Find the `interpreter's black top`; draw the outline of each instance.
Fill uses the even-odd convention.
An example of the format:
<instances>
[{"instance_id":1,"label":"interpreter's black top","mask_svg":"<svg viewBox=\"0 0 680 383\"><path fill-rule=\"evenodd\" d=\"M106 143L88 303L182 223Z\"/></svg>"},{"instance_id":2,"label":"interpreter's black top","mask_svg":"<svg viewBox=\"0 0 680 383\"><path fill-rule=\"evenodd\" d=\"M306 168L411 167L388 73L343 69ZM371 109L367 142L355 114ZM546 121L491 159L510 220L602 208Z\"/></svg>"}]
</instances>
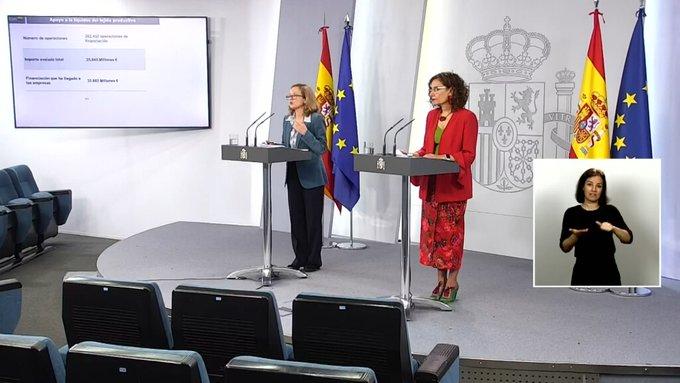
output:
<instances>
[{"instance_id":1,"label":"interpreter's black top","mask_svg":"<svg viewBox=\"0 0 680 383\"><path fill-rule=\"evenodd\" d=\"M615 252L614 235L613 231L607 232L603 230L597 225L596 220L601 223L608 222L614 226L626 230L630 234L632 243L633 234L626 224L618 209L612 205L604 205L593 211L585 210L580 204L565 210L559 244L560 246L565 239L571 235L570 229L588 229L588 231L579 237L574 247L574 255L576 259L572 274L571 285L590 286L608 286L621 285L621 280L614 256Z\"/></svg>"}]
</instances>

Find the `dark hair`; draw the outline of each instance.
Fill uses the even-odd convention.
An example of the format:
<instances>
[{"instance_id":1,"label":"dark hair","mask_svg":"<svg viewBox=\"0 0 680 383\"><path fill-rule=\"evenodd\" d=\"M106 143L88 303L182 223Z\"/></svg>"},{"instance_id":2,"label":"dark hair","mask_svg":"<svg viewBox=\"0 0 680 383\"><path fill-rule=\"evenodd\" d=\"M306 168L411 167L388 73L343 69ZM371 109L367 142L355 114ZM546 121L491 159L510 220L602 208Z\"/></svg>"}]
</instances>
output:
<instances>
[{"instance_id":1,"label":"dark hair","mask_svg":"<svg viewBox=\"0 0 680 383\"><path fill-rule=\"evenodd\" d=\"M583 203L585 199L585 194L583 189L588 178L595 176L601 177L602 181L602 190L598 202L600 206L606 205L608 201L607 193L607 184L605 175L603 171L595 168L590 168L583 173L580 177L577 184L575 196L578 203Z\"/></svg>"},{"instance_id":2,"label":"dark hair","mask_svg":"<svg viewBox=\"0 0 680 383\"><path fill-rule=\"evenodd\" d=\"M469 90L468 86L460 76L453 72L442 72L433 76L428 83L429 87L434 80L438 80L446 87L452 89L452 95L449 101L451 103L453 111L462 108L466 105L469 95Z\"/></svg>"}]
</instances>

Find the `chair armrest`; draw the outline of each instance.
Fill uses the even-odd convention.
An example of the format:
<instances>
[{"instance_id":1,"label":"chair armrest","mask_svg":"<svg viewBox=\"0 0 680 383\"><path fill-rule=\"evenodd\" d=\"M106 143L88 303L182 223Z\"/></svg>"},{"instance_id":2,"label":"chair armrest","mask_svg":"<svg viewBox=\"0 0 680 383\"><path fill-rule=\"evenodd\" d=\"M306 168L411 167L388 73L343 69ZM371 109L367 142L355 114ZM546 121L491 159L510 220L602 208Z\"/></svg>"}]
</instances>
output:
<instances>
[{"instance_id":1,"label":"chair armrest","mask_svg":"<svg viewBox=\"0 0 680 383\"><path fill-rule=\"evenodd\" d=\"M415 374L415 379L416 383L429 383L440 382L454 363L459 358L459 347L455 345L441 343L436 345L425 359Z\"/></svg>"},{"instance_id":2,"label":"chair armrest","mask_svg":"<svg viewBox=\"0 0 680 383\"><path fill-rule=\"evenodd\" d=\"M8 208L4 206L0 205L0 216L6 215L11 213L11 210Z\"/></svg>"},{"instance_id":3,"label":"chair armrest","mask_svg":"<svg viewBox=\"0 0 680 383\"><path fill-rule=\"evenodd\" d=\"M28 198L33 201L36 202L47 202L52 200L55 198L51 193L45 192L40 191L32 194Z\"/></svg>"},{"instance_id":4,"label":"chair armrest","mask_svg":"<svg viewBox=\"0 0 680 383\"><path fill-rule=\"evenodd\" d=\"M69 195L72 194L72 190L70 189L63 189L61 190L45 191L55 196L65 195Z\"/></svg>"},{"instance_id":5,"label":"chair armrest","mask_svg":"<svg viewBox=\"0 0 680 383\"><path fill-rule=\"evenodd\" d=\"M4 280L0 280L0 292L3 292L22 288L22 284L17 280L15 279L8 279Z\"/></svg>"},{"instance_id":6,"label":"chair armrest","mask_svg":"<svg viewBox=\"0 0 680 383\"><path fill-rule=\"evenodd\" d=\"M34 204L30 199L22 198L9 201L7 204L3 205L12 210L12 211L25 209L27 208L31 208Z\"/></svg>"}]
</instances>

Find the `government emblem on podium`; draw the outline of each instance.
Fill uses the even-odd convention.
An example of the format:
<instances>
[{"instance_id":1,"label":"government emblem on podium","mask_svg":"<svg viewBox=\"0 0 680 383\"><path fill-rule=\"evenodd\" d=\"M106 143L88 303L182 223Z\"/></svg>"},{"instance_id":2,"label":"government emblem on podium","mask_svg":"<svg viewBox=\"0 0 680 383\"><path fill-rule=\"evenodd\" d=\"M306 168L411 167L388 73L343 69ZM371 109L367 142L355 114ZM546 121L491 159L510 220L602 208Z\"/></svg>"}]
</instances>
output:
<instances>
[{"instance_id":1,"label":"government emblem on podium","mask_svg":"<svg viewBox=\"0 0 680 383\"><path fill-rule=\"evenodd\" d=\"M376 169L381 171L385 171L385 162L383 158L381 157L377 160L376 165Z\"/></svg>"},{"instance_id":2,"label":"government emblem on podium","mask_svg":"<svg viewBox=\"0 0 680 383\"><path fill-rule=\"evenodd\" d=\"M247 160L248 158L248 154L245 148L242 148L240 152L240 160Z\"/></svg>"}]
</instances>

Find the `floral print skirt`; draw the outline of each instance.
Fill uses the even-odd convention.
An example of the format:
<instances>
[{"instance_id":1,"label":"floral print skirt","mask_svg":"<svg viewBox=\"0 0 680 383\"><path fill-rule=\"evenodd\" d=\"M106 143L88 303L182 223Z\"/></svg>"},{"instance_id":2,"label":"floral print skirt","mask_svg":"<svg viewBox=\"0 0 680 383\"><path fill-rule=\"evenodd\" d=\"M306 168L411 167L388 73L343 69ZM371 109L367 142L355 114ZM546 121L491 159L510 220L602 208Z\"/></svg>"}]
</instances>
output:
<instances>
[{"instance_id":1,"label":"floral print skirt","mask_svg":"<svg viewBox=\"0 0 680 383\"><path fill-rule=\"evenodd\" d=\"M467 201L460 201L440 203L425 200L422 204L421 233L420 240L420 263L425 266L430 266L438 269L459 270L462 264L464 237L464 217Z\"/></svg>"}]
</instances>

